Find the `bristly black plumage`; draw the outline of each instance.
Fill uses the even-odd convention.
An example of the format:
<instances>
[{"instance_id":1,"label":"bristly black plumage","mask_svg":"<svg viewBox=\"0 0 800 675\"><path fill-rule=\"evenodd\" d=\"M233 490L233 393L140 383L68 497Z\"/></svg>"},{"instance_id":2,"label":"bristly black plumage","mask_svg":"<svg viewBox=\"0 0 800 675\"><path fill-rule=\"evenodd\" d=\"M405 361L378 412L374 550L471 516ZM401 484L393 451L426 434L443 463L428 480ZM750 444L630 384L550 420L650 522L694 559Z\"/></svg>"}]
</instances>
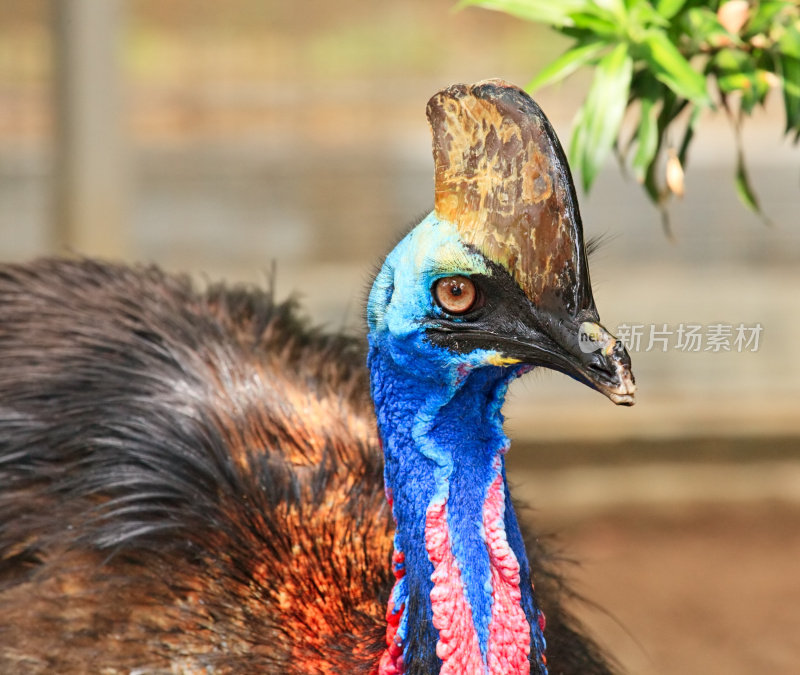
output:
<instances>
[{"instance_id":1,"label":"bristly black plumage","mask_svg":"<svg viewBox=\"0 0 800 675\"><path fill-rule=\"evenodd\" d=\"M384 647L386 605L391 586L392 519L383 494L382 459L369 398L361 341L320 332L300 319L292 302L276 303L269 292L214 286L200 293L185 278L169 276L152 267L131 268L92 261L41 260L30 264L0 266L0 673L169 672L260 673L371 673ZM552 673L598 674L611 672L591 641L578 635L560 603L550 564L532 537L538 599L548 615L548 657Z\"/></svg>"}]
</instances>

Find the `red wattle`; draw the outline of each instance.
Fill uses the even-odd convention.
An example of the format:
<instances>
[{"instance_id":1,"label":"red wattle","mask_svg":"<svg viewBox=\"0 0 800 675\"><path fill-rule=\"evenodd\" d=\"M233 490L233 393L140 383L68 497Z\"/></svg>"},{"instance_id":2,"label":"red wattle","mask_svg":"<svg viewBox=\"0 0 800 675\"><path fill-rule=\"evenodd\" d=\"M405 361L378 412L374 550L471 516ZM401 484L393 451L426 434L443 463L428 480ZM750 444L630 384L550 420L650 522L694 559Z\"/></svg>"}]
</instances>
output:
<instances>
[{"instance_id":1,"label":"red wattle","mask_svg":"<svg viewBox=\"0 0 800 675\"><path fill-rule=\"evenodd\" d=\"M370 675L402 675L404 669L403 656L403 642L397 634L400 621L405 608L403 603L395 610L394 603L390 596L386 614L387 627L386 632L386 649L383 653L377 668ZM392 566L396 584L405 576L405 556L403 552L394 550L392 558Z\"/></svg>"},{"instance_id":2,"label":"red wattle","mask_svg":"<svg viewBox=\"0 0 800 675\"><path fill-rule=\"evenodd\" d=\"M432 576L433 588L430 594L434 626L439 632L436 653L442 661L440 675L461 675L467 673L484 673L484 665L470 607L466 599L460 571L451 548L446 516L446 501L434 501L429 505L426 513L425 538L428 556L434 567Z\"/></svg>"},{"instance_id":3,"label":"red wattle","mask_svg":"<svg viewBox=\"0 0 800 675\"><path fill-rule=\"evenodd\" d=\"M401 617L404 609L402 604L396 612L392 601L390 598L388 605L386 616L387 625L386 636L386 642L387 648L383 653L376 672L372 671L378 675L402 675L403 671L403 647L401 639L396 635Z\"/></svg>"},{"instance_id":4,"label":"red wattle","mask_svg":"<svg viewBox=\"0 0 800 675\"><path fill-rule=\"evenodd\" d=\"M504 486L500 470L500 458L496 457L495 463L498 473L488 491L483 510L483 523L490 560L493 603L490 622L487 657L489 673L495 675L511 673L528 674L530 670L530 626L521 605L520 576L520 567L516 557L507 540L503 523L505 504Z\"/></svg>"}]
</instances>

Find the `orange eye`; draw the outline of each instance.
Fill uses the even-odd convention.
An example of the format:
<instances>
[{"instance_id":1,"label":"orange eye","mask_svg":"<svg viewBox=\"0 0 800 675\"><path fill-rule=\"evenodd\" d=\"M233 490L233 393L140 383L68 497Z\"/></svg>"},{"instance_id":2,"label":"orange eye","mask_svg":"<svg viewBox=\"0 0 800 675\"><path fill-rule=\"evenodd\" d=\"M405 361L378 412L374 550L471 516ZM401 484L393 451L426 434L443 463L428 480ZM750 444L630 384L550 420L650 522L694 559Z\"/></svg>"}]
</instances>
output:
<instances>
[{"instance_id":1,"label":"orange eye","mask_svg":"<svg viewBox=\"0 0 800 675\"><path fill-rule=\"evenodd\" d=\"M437 303L448 313L458 315L466 313L475 306L478 294L475 284L468 278L464 276L452 276L439 279L434 285L433 292Z\"/></svg>"}]
</instances>

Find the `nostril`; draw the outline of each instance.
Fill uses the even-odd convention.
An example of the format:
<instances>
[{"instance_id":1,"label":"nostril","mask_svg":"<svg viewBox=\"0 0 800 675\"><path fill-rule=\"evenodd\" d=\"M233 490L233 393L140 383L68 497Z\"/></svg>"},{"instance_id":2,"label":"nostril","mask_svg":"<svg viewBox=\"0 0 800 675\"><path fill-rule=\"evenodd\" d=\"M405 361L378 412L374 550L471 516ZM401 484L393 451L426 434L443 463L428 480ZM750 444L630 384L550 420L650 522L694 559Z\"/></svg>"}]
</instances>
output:
<instances>
[{"instance_id":1,"label":"nostril","mask_svg":"<svg viewBox=\"0 0 800 675\"><path fill-rule=\"evenodd\" d=\"M600 375L607 376L611 375L615 370L606 358L605 359L599 351L593 354L591 359L587 365L587 369Z\"/></svg>"}]
</instances>

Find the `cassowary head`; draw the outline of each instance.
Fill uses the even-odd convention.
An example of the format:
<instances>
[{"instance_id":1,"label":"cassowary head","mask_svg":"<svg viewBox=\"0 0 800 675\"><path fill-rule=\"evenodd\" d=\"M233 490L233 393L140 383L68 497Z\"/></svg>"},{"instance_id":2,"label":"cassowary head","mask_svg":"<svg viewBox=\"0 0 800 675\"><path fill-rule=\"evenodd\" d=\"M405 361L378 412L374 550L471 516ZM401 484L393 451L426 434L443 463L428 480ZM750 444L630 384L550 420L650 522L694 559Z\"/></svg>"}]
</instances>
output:
<instances>
[{"instance_id":1,"label":"cassowary head","mask_svg":"<svg viewBox=\"0 0 800 675\"><path fill-rule=\"evenodd\" d=\"M368 318L372 341L382 343L397 365L456 382L480 366L508 366L521 372L530 367L543 366L558 370L602 392L617 404L633 405L635 386L626 349L602 325L592 296L581 222L574 186L562 148L547 118L527 93L498 79L471 85L455 85L435 95L428 103L427 114L432 131L435 168L435 209L401 241L387 257L369 295Z\"/></svg>"}]
</instances>

